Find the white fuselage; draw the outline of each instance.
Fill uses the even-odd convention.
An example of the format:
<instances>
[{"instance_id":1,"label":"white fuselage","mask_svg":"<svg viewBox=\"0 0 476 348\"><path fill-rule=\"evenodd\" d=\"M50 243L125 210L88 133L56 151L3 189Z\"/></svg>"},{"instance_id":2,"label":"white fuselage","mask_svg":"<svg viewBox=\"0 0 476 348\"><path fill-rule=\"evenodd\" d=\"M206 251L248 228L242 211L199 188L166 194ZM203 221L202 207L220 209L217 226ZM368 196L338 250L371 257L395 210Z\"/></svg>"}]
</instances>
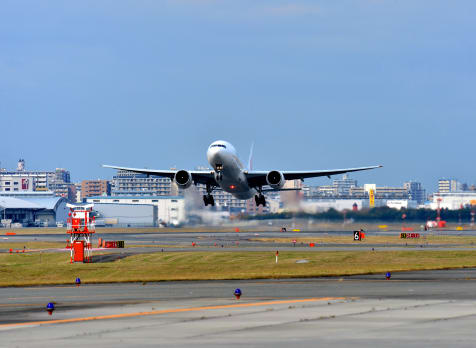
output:
<instances>
[{"instance_id":1,"label":"white fuselage","mask_svg":"<svg viewBox=\"0 0 476 348\"><path fill-rule=\"evenodd\" d=\"M218 184L223 191L231 193L235 197L239 199L250 199L258 192L253 188L249 187L245 174L246 170L238 157L235 148L229 143L225 141L214 141L209 147L207 153L207 159L210 165L215 170L215 178Z\"/></svg>"}]
</instances>

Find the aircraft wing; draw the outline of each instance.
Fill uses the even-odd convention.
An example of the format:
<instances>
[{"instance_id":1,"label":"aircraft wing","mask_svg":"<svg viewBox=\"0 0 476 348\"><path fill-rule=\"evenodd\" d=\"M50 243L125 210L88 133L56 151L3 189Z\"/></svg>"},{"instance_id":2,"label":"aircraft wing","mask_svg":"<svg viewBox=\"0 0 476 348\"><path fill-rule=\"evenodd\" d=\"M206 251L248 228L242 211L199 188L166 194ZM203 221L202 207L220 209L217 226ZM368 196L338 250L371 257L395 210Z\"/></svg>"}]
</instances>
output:
<instances>
[{"instance_id":1,"label":"aircraft wing","mask_svg":"<svg viewBox=\"0 0 476 348\"><path fill-rule=\"evenodd\" d=\"M126 171L135 173L144 174L150 176L168 177L172 180L174 178L175 174L178 170L159 170L149 169L135 168L123 167L108 165L102 165L103 167ZM197 183L208 184L212 185L217 186L214 176L214 171L188 171L192 176L193 181Z\"/></svg>"},{"instance_id":2,"label":"aircraft wing","mask_svg":"<svg viewBox=\"0 0 476 348\"><path fill-rule=\"evenodd\" d=\"M317 177L326 176L330 178L330 176L344 173L360 171L374 169L383 167L380 164L379 166L375 166L352 168L340 169L326 170L304 171L281 171L283 175L286 180L291 180L302 179ZM246 174L248 182L250 186L255 187L267 185L266 176L270 171L250 171Z\"/></svg>"}]
</instances>

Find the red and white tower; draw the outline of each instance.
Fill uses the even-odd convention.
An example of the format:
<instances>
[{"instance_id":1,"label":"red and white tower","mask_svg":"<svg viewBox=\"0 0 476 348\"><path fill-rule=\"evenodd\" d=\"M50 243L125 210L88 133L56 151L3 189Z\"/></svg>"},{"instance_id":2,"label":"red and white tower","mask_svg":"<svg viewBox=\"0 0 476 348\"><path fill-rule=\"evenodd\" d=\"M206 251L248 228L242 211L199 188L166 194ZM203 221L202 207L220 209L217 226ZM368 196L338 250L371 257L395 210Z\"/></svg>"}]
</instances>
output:
<instances>
[{"instance_id":1,"label":"red and white tower","mask_svg":"<svg viewBox=\"0 0 476 348\"><path fill-rule=\"evenodd\" d=\"M71 259L71 263L76 262L91 262L92 246L91 240L92 236L95 232L95 217L91 215L93 204L85 205L76 205L66 204L70 209L69 216L67 220L67 232L70 236Z\"/></svg>"}]
</instances>

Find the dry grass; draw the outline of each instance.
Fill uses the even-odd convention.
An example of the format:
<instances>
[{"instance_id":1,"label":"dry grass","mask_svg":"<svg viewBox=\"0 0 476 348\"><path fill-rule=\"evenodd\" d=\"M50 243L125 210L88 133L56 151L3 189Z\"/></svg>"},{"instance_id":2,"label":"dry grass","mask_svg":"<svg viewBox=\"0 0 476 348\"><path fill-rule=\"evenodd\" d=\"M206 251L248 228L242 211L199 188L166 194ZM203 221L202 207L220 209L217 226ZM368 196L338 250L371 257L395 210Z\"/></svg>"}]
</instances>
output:
<instances>
[{"instance_id":1,"label":"dry grass","mask_svg":"<svg viewBox=\"0 0 476 348\"><path fill-rule=\"evenodd\" d=\"M425 235L421 234L421 237L417 239L401 239L399 235L391 236L367 236L360 242L353 240L353 234L351 233L347 236L343 236L323 235L318 237L294 238L253 238L250 240L271 243L280 243L291 244L294 239L299 243L303 243L307 244L313 242L317 244L363 244L374 244L411 245L418 245L422 244L427 245L466 245L470 246L476 244L476 236L455 236L433 235Z\"/></svg>"},{"instance_id":2,"label":"dry grass","mask_svg":"<svg viewBox=\"0 0 476 348\"><path fill-rule=\"evenodd\" d=\"M306 277L376 273L391 271L476 267L476 251L391 251L373 252L369 251L317 252L292 252L280 252L279 263L275 265L275 255L271 252L177 252L134 255L108 263L70 264L68 256L62 253L4 254L0 255L0 286L21 286L47 284L72 284L77 276L85 283L110 282L142 282L172 280L239 279ZM296 260L306 259L310 262L296 264Z\"/></svg>"}]
</instances>

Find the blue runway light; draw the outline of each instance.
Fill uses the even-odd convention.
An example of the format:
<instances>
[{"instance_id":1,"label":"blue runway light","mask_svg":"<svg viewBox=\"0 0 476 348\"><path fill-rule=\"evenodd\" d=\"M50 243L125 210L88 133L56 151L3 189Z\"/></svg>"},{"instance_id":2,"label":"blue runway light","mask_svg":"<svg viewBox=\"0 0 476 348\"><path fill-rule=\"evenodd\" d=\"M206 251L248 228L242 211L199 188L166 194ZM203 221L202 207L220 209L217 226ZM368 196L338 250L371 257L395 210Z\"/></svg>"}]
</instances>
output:
<instances>
[{"instance_id":1,"label":"blue runway light","mask_svg":"<svg viewBox=\"0 0 476 348\"><path fill-rule=\"evenodd\" d=\"M392 273L388 272L386 274L386 278L388 281L391 277L391 274Z\"/></svg>"},{"instance_id":2,"label":"blue runway light","mask_svg":"<svg viewBox=\"0 0 476 348\"><path fill-rule=\"evenodd\" d=\"M77 286L81 285L81 281L79 277L77 277L75 281L76 285Z\"/></svg>"},{"instance_id":3,"label":"blue runway light","mask_svg":"<svg viewBox=\"0 0 476 348\"><path fill-rule=\"evenodd\" d=\"M235 288L234 294L237 299L239 299L241 297L242 293L242 292L238 287L236 290Z\"/></svg>"},{"instance_id":4,"label":"blue runway light","mask_svg":"<svg viewBox=\"0 0 476 348\"><path fill-rule=\"evenodd\" d=\"M49 302L46 307L46 309L49 315L52 315L52 313L55 309L54 303L50 302Z\"/></svg>"}]
</instances>

